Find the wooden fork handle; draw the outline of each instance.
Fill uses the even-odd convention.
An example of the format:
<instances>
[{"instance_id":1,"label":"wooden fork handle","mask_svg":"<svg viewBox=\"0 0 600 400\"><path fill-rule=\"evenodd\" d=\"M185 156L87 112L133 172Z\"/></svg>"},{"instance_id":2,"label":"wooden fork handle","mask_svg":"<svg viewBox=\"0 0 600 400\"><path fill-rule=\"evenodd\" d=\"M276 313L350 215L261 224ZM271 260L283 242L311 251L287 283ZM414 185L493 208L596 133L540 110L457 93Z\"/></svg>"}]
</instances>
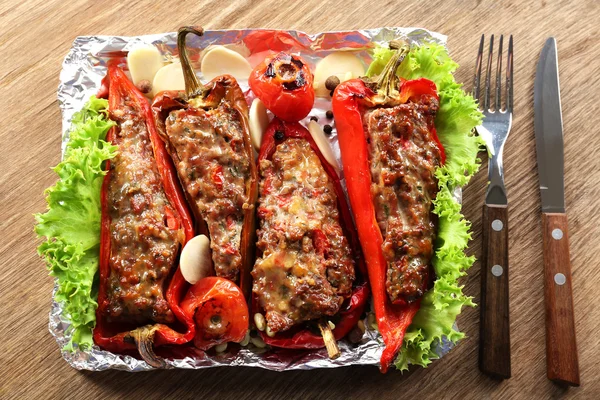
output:
<instances>
[{"instance_id":1,"label":"wooden fork handle","mask_svg":"<svg viewBox=\"0 0 600 400\"><path fill-rule=\"evenodd\" d=\"M481 371L495 378L504 379L510 378L511 370L509 309L508 240L508 208L485 204L483 208L483 240L481 272L480 331L479 360L479 367Z\"/></svg>"},{"instance_id":2,"label":"wooden fork handle","mask_svg":"<svg viewBox=\"0 0 600 400\"><path fill-rule=\"evenodd\" d=\"M566 213L543 213L542 218L545 297L546 325L546 345L547 375L549 379L562 384L573 386L579 386L580 382L573 307L571 273L568 236L568 222Z\"/></svg>"}]
</instances>

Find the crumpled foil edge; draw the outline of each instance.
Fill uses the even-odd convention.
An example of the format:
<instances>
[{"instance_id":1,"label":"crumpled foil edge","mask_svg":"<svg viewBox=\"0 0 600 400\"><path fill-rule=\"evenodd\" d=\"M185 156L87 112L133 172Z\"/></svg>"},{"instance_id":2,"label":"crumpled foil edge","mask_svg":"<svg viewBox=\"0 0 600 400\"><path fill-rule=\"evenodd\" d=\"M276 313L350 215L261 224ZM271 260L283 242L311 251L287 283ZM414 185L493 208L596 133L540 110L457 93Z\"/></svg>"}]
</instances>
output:
<instances>
[{"instance_id":1,"label":"crumpled foil edge","mask_svg":"<svg viewBox=\"0 0 600 400\"><path fill-rule=\"evenodd\" d=\"M68 132L73 114L81 109L89 97L95 94L106 71L106 64L109 55L129 50L142 44L152 44L159 47L167 59L176 53L176 32L131 37L117 36L81 36L76 38L63 63L57 97L62 113L63 132L62 147L63 156L68 137ZM260 349L252 345L248 347L212 354L197 352L183 358L166 360L167 368L197 369L224 366L240 366L257 367L276 371L333 368L351 365L378 365L383 348L382 339L378 332L370 328L366 317L365 321L366 332L359 343L352 344L346 340L339 341L341 356L335 360L330 360L325 349L303 352ZM352 49L367 62L369 58L368 50L376 43L384 43L397 38L403 38L412 43L434 42L446 45L446 36L420 28L387 27L383 28L348 31L326 32L311 35L298 31L284 31L297 41L294 50L313 63L333 50ZM61 350L62 357L74 368L81 370L99 371L112 369L136 372L154 369L145 362L130 356L115 354L105 351L94 345L92 349L84 351L77 348L73 352ZM239 43L256 29L206 31L202 38L188 38L190 47L204 48L212 44ZM69 324L62 304L54 300L55 286L48 327L61 349L69 342ZM441 357L451 350L454 344L446 339L437 345L436 353ZM324 116L328 102L318 102L312 115ZM331 137L332 147L339 164L340 157L335 128ZM457 188L454 195L458 202L462 200L461 189ZM247 82L240 81L240 85L244 91L248 89Z\"/></svg>"}]
</instances>

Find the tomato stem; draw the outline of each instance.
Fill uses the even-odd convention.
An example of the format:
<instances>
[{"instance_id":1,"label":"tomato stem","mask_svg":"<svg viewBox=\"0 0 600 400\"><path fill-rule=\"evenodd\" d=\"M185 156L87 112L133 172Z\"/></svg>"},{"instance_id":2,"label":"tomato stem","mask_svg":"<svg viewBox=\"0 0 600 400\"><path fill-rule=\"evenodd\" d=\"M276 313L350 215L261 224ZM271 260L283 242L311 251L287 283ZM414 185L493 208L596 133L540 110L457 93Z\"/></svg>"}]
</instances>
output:
<instances>
[{"instance_id":1,"label":"tomato stem","mask_svg":"<svg viewBox=\"0 0 600 400\"><path fill-rule=\"evenodd\" d=\"M130 333L142 358L151 366L155 368L165 368L166 364L165 360L155 354L153 347L154 337L155 333L158 329L158 325L146 325L130 332Z\"/></svg>"}]
</instances>

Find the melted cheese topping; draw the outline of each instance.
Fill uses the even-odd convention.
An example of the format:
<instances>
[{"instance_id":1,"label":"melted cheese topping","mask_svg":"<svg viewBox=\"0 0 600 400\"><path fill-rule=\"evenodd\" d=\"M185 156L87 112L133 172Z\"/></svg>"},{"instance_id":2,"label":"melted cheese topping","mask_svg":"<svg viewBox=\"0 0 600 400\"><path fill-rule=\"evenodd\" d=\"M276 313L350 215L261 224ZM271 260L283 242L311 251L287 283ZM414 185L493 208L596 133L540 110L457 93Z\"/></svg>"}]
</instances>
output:
<instances>
[{"instance_id":1,"label":"melted cheese topping","mask_svg":"<svg viewBox=\"0 0 600 400\"><path fill-rule=\"evenodd\" d=\"M194 109L182 109L171 112L166 121L166 130L170 143L177 153L176 169L185 191L195 207L195 215L200 217L206 222L211 240L212 257L216 275L237 281L242 264L241 249L241 237L244 215L244 209L247 205L246 182L250 173L250 162L244 149L243 138L243 129L237 113L224 100L217 108L209 111Z\"/></svg>"},{"instance_id":2,"label":"melted cheese topping","mask_svg":"<svg viewBox=\"0 0 600 400\"><path fill-rule=\"evenodd\" d=\"M376 216L383 238L383 252L388 264L386 286L388 294L392 302L401 301L411 302L421 297L427 286L428 273L433 251L433 241L435 237L435 226L432 213L432 201L437 193L437 180L434 174L435 170L441 163L441 153L432 132L428 127L432 126L438 107L437 101L432 97L418 104L410 103L390 108L378 108L367 112L363 119L369 140L370 166L372 181L371 190L376 211Z\"/></svg>"},{"instance_id":3,"label":"melted cheese topping","mask_svg":"<svg viewBox=\"0 0 600 400\"><path fill-rule=\"evenodd\" d=\"M277 146L271 161L262 160L259 167L261 176L258 214L260 221L257 246L262 252L262 257L258 258L252 273L254 280L253 291L258 297L262 309L266 311L266 317L269 328L274 332L285 330L300 322L336 314L345 298L351 294L354 277L354 266L348 242L340 225L336 194L332 182L323 168L319 159L306 141L301 139L288 139Z\"/></svg>"},{"instance_id":4,"label":"melted cheese topping","mask_svg":"<svg viewBox=\"0 0 600 400\"><path fill-rule=\"evenodd\" d=\"M166 226L166 215L177 215L166 197L157 168L145 121L127 108L118 120L119 129L113 142L118 146L118 155L110 162L111 172L107 192L110 219L111 249L109 262L110 274L108 278L107 303L103 312L109 320L133 322L153 321L165 323L174 321L174 317L164 296L164 284L175 264L179 247L184 242L183 231L179 229L173 230Z\"/></svg>"}]
</instances>

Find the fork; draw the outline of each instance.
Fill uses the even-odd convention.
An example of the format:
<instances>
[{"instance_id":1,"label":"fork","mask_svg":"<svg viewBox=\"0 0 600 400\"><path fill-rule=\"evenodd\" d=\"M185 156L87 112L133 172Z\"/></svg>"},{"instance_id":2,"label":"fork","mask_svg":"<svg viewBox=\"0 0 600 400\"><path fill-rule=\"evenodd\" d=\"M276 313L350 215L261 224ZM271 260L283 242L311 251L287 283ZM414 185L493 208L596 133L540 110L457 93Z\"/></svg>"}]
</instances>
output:
<instances>
[{"instance_id":1,"label":"fork","mask_svg":"<svg viewBox=\"0 0 600 400\"><path fill-rule=\"evenodd\" d=\"M510 345L508 267L508 203L504 180L503 163L502 158L504 145L511 129L513 106L513 39L511 34L509 41L507 61L504 106L502 108L502 77L503 35L500 36L496 67L495 92L493 108L491 102L492 65L493 61L494 36L490 35L483 102L479 104L484 117L482 124L476 128L477 133L484 139L489 153L488 172L489 183L483 208L482 229L481 291L479 365L481 371L493 377L501 379L511 378ZM473 89L473 97L479 101L484 43L484 35L482 35L477 58Z\"/></svg>"}]
</instances>

